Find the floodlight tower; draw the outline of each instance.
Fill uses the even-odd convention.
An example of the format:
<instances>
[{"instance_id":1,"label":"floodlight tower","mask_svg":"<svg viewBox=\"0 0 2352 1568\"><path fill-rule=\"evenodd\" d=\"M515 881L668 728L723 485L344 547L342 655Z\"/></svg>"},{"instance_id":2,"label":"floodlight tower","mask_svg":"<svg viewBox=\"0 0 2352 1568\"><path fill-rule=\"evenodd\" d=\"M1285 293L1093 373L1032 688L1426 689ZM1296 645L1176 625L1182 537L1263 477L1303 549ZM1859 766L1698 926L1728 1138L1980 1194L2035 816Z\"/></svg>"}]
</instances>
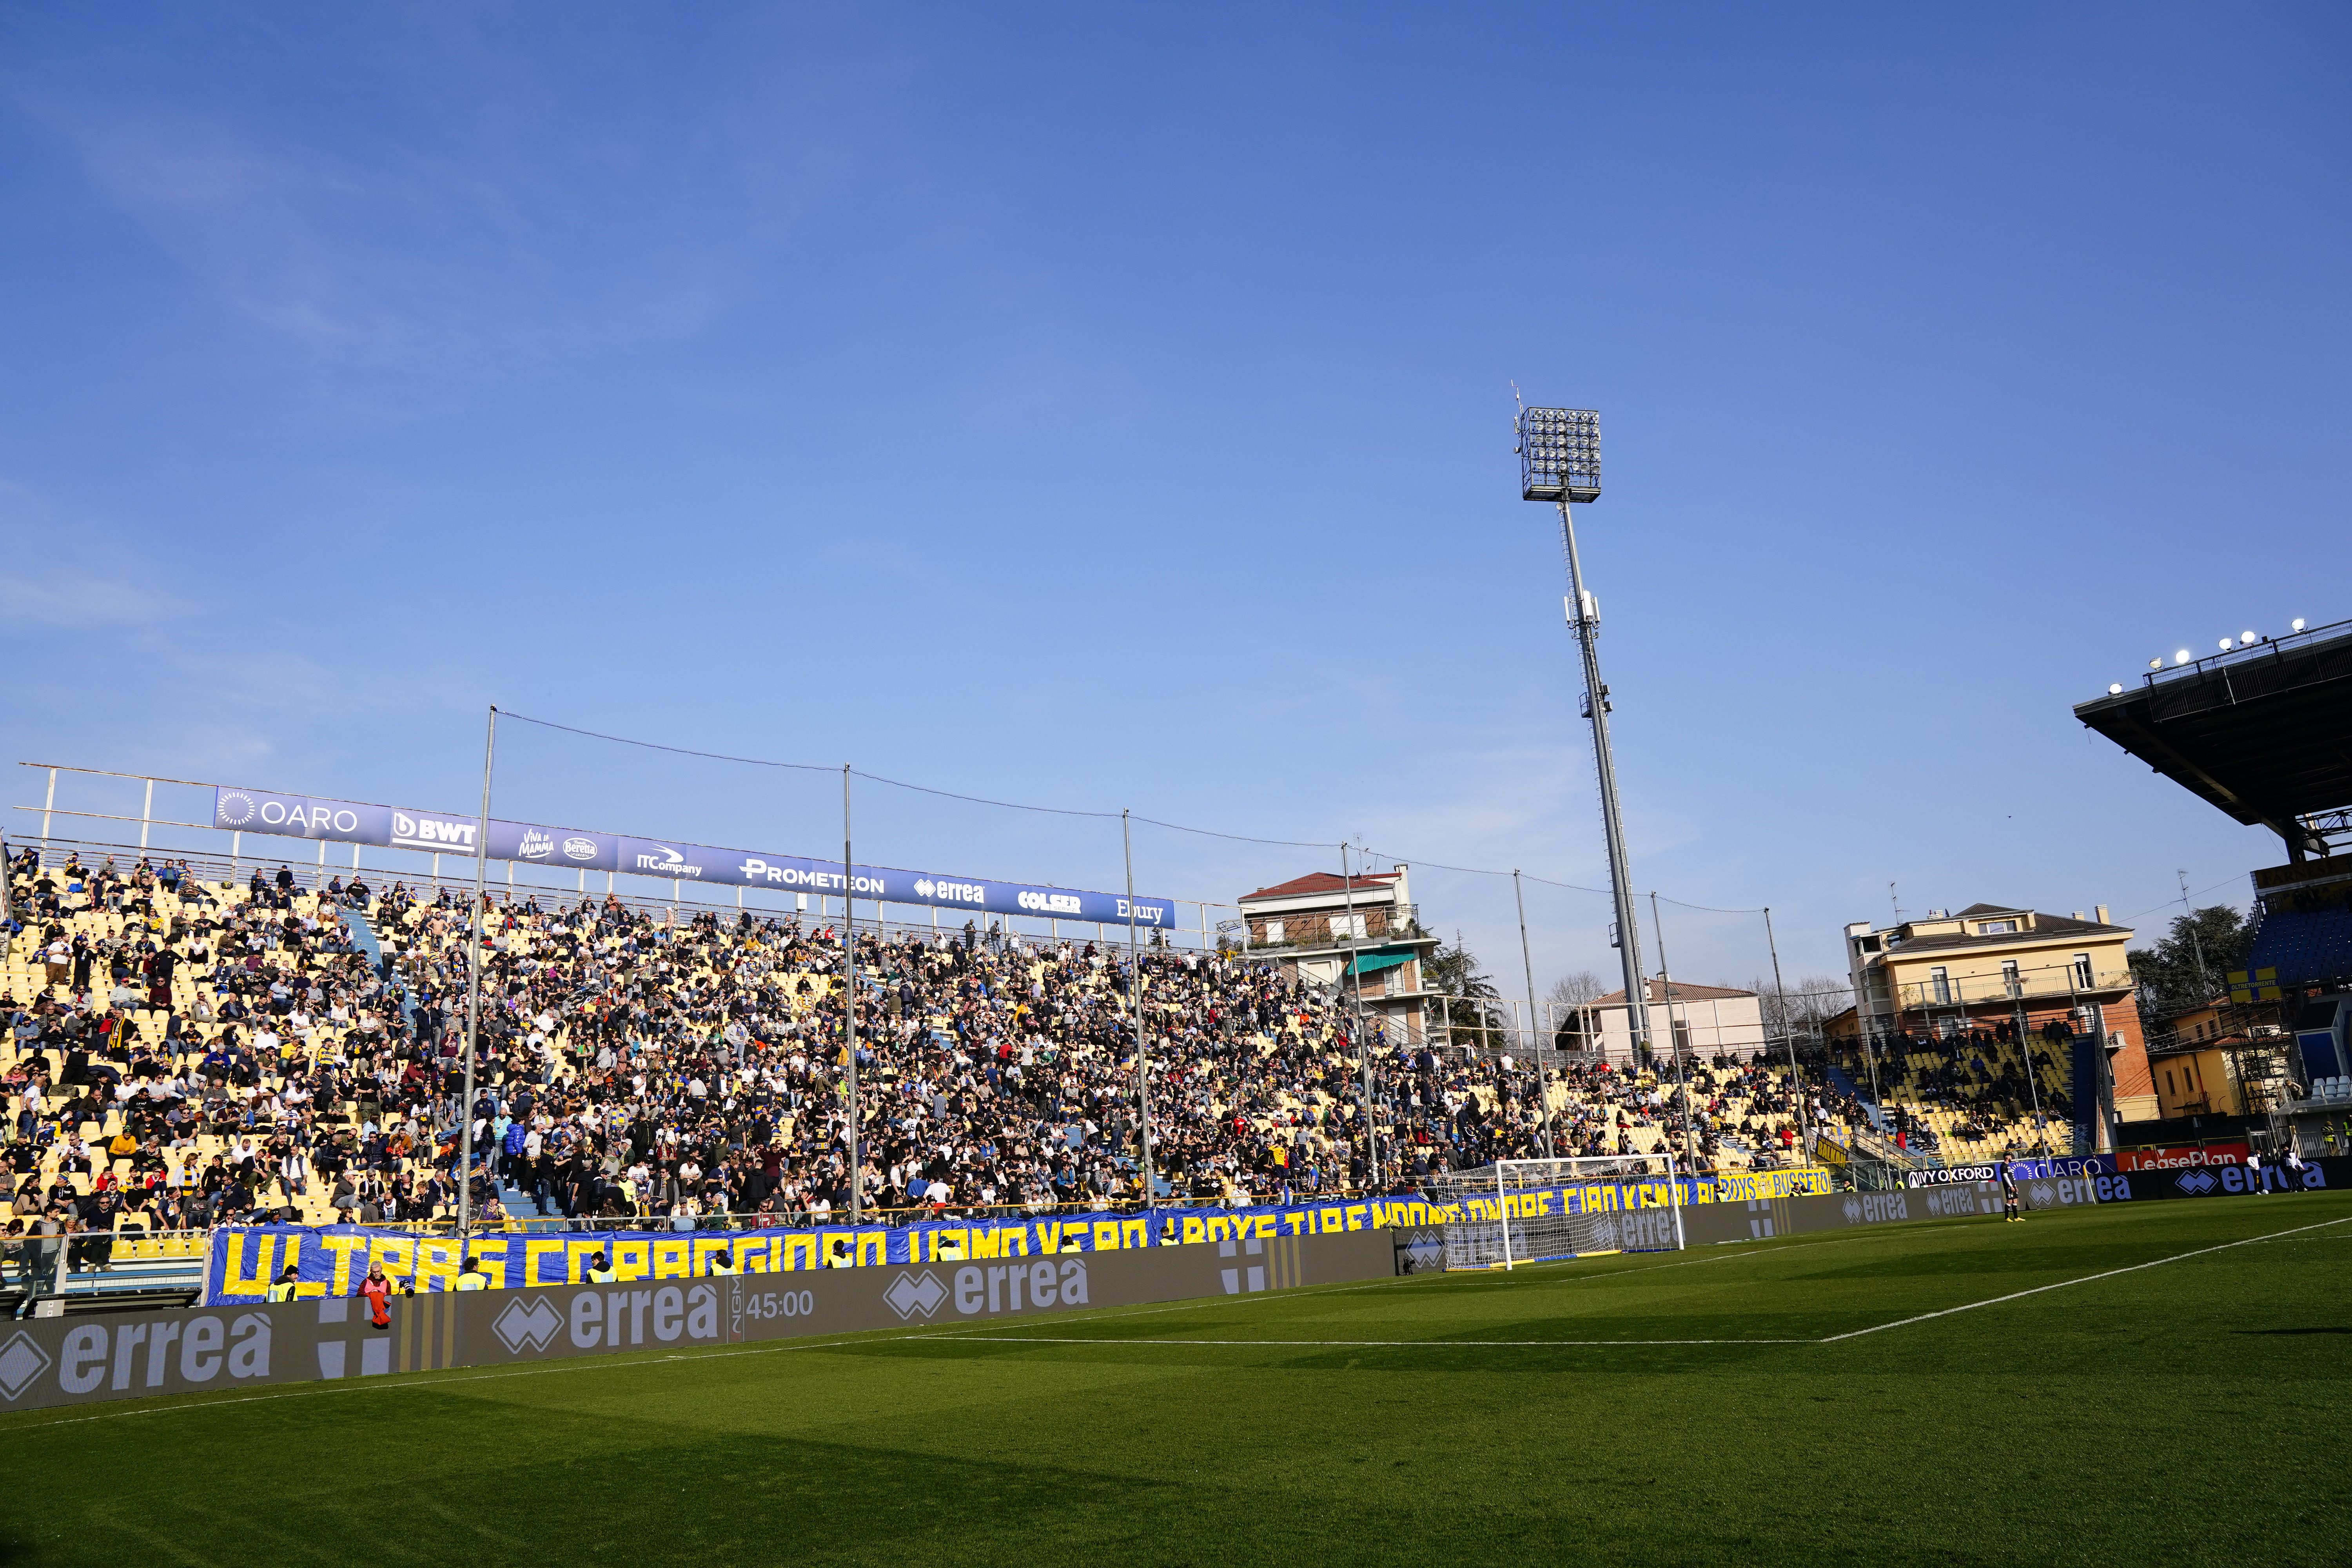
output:
<instances>
[{"instance_id":1,"label":"floodlight tower","mask_svg":"<svg viewBox=\"0 0 2352 1568\"><path fill-rule=\"evenodd\" d=\"M1600 624L1596 599L1583 586L1570 504L1594 502L1601 491L1598 411L1559 408L1523 408L1518 416L1517 432L1524 500L1558 503L1571 595L1566 602L1567 619L1579 637L1586 686L1583 711L1591 723L1632 1042L1638 1056L1650 1048L1645 985L1608 725L1609 689L1601 678L1596 641Z\"/></svg>"}]
</instances>

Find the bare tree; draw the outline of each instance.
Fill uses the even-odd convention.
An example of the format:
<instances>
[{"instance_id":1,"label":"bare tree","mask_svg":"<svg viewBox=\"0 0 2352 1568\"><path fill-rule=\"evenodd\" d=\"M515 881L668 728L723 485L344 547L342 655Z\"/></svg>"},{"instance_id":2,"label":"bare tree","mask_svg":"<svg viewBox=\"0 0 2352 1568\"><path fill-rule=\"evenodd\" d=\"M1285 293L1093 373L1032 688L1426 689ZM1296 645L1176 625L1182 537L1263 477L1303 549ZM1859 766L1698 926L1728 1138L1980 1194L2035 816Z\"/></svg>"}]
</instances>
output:
<instances>
[{"instance_id":1,"label":"bare tree","mask_svg":"<svg viewBox=\"0 0 2352 1568\"><path fill-rule=\"evenodd\" d=\"M1546 996L1549 1003L1553 1048L1563 1050L1581 1051L1598 1049L1599 1023L1591 1006L1610 989L1600 976L1588 969L1557 978Z\"/></svg>"},{"instance_id":2,"label":"bare tree","mask_svg":"<svg viewBox=\"0 0 2352 1568\"><path fill-rule=\"evenodd\" d=\"M1588 969L1555 979L1547 995L1548 1001L1562 1006L1577 1006L1591 1003L1606 994L1609 988L1600 976Z\"/></svg>"}]
</instances>

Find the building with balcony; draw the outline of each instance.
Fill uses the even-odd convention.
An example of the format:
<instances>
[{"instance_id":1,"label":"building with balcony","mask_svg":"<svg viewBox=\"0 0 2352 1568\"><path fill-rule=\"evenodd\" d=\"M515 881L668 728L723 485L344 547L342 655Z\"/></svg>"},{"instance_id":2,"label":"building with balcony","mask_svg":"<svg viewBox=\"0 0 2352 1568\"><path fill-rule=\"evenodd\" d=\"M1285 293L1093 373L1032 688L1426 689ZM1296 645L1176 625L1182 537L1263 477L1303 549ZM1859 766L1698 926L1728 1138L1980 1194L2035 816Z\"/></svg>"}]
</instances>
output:
<instances>
[{"instance_id":1,"label":"building with balcony","mask_svg":"<svg viewBox=\"0 0 2352 1568\"><path fill-rule=\"evenodd\" d=\"M2101 1042L2106 1056L2116 1117L2126 1121L2155 1119L2159 1110L2126 952L2134 931L2110 922L2104 904L2088 919L1981 903L1956 911L1930 910L1927 917L1882 928L1860 921L1845 928L1859 1034L1882 1042L1900 1037L1945 1039L1976 1031L2053 1038L2054 1032Z\"/></svg>"},{"instance_id":2,"label":"building with balcony","mask_svg":"<svg viewBox=\"0 0 2352 1568\"><path fill-rule=\"evenodd\" d=\"M1238 900L1247 956L1277 963L1285 978L1343 987L1350 997L1360 985L1367 1023L1395 1044L1420 1045L1428 1039L1430 994L1424 987L1423 964L1440 940L1422 931L1410 893L1409 867L1400 864L1384 873L1360 872L1350 879L1319 871L1244 895Z\"/></svg>"}]
</instances>

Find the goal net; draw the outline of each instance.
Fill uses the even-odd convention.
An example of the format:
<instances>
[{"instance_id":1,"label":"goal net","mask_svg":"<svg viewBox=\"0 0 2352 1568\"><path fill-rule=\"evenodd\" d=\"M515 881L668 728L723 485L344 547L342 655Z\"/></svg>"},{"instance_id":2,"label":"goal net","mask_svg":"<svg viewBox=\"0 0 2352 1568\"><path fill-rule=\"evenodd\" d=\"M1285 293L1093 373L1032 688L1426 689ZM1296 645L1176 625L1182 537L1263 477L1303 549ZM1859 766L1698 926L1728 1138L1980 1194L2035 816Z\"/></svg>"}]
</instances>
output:
<instances>
[{"instance_id":1,"label":"goal net","mask_svg":"<svg viewBox=\"0 0 2352 1568\"><path fill-rule=\"evenodd\" d=\"M1612 1252L1681 1249L1684 1242L1672 1154L1649 1154L1508 1161L1433 1178L1430 1196L1441 1203L1461 1205L1462 1217L1444 1226L1448 1269L1501 1268ZM1578 1187L1588 1201L1596 1186L1603 1189L1603 1203L1569 1202L1535 1196L1556 1189Z\"/></svg>"}]
</instances>

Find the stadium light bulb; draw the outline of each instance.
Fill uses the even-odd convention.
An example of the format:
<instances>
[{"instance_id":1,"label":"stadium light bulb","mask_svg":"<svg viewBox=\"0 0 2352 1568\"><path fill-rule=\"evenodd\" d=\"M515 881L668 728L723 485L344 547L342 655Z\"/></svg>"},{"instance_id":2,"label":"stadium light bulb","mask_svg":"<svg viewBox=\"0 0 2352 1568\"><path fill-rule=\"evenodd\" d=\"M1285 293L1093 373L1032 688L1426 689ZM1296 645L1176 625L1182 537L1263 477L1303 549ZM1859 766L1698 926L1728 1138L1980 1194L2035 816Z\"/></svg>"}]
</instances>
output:
<instances>
[{"instance_id":1,"label":"stadium light bulb","mask_svg":"<svg viewBox=\"0 0 2352 1568\"><path fill-rule=\"evenodd\" d=\"M2161 669L2163 663L2161 656L2149 660L2148 668L2152 670Z\"/></svg>"},{"instance_id":2,"label":"stadium light bulb","mask_svg":"<svg viewBox=\"0 0 2352 1568\"><path fill-rule=\"evenodd\" d=\"M2303 618L2297 617L2291 622L2291 629L2298 633L2305 629L2305 623Z\"/></svg>"},{"instance_id":3,"label":"stadium light bulb","mask_svg":"<svg viewBox=\"0 0 2352 1568\"><path fill-rule=\"evenodd\" d=\"M2242 645L2252 646L2258 640L2257 634L2252 631L2249 630L2242 633L2240 638Z\"/></svg>"},{"instance_id":4,"label":"stadium light bulb","mask_svg":"<svg viewBox=\"0 0 2352 1568\"><path fill-rule=\"evenodd\" d=\"M2120 683L2111 683L2108 690L2110 695L2121 694L2124 689Z\"/></svg>"},{"instance_id":5,"label":"stadium light bulb","mask_svg":"<svg viewBox=\"0 0 2352 1568\"><path fill-rule=\"evenodd\" d=\"M2186 648L2178 649L2175 656L2175 665L2184 665L2190 661L2192 656L2189 650Z\"/></svg>"},{"instance_id":6,"label":"stadium light bulb","mask_svg":"<svg viewBox=\"0 0 2352 1568\"><path fill-rule=\"evenodd\" d=\"M2219 648L2225 652L2231 649L2233 646L2231 638L2225 637L2219 640Z\"/></svg>"}]
</instances>

